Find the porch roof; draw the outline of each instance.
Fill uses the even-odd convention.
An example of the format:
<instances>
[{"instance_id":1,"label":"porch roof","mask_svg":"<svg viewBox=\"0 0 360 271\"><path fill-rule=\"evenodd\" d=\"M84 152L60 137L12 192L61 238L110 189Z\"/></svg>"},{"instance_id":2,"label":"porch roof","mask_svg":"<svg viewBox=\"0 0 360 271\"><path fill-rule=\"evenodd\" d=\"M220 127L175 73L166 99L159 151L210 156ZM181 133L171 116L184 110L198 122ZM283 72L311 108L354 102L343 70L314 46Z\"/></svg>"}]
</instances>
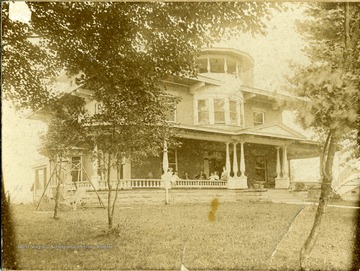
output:
<instances>
[{"instance_id":1,"label":"porch roof","mask_svg":"<svg viewBox=\"0 0 360 271\"><path fill-rule=\"evenodd\" d=\"M208 133L212 133L215 135L242 136L240 135L256 135L265 137L269 137L286 139L302 141L305 141L312 144L319 144L319 142L307 139L307 137L300 133L283 124L283 123L276 122L276 123L261 125L253 127L245 128L239 128L231 126L218 127L208 126L196 126L180 124L175 127L182 129L189 130Z\"/></svg>"},{"instance_id":2,"label":"porch roof","mask_svg":"<svg viewBox=\"0 0 360 271\"><path fill-rule=\"evenodd\" d=\"M320 142L308 139L303 135L295 131L289 127L281 123L272 123L274 124L263 125L247 128L225 127L227 128L196 126L182 125L176 126L180 129L179 138L185 138L197 140L201 140L223 142L238 142L242 141L249 143L279 146L289 146L289 155L291 159L318 157L320 152Z\"/></svg>"}]
</instances>

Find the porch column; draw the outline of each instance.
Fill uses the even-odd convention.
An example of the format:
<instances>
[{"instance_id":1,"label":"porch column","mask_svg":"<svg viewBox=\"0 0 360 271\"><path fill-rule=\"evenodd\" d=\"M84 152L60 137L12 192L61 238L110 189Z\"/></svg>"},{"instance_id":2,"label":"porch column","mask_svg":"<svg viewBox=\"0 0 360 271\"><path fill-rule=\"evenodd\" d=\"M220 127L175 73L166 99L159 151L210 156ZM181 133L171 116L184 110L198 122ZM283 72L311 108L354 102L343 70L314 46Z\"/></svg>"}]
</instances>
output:
<instances>
[{"instance_id":1,"label":"porch column","mask_svg":"<svg viewBox=\"0 0 360 271\"><path fill-rule=\"evenodd\" d=\"M283 177L284 179L288 179L289 178L288 173L289 171L288 170L289 164L288 166L287 153L287 148L288 147L284 146L283 151L283 170L282 168L283 173Z\"/></svg>"},{"instance_id":2,"label":"porch column","mask_svg":"<svg viewBox=\"0 0 360 271\"><path fill-rule=\"evenodd\" d=\"M282 167L282 176L280 176L281 174L280 158L279 151L279 147L277 147L277 161L276 172L278 176L276 177L275 182L275 188L278 189L288 189L290 185L289 181L288 172L289 172L288 167L287 152L287 148L285 145L282 149L283 153L282 156L283 160Z\"/></svg>"},{"instance_id":3,"label":"porch column","mask_svg":"<svg viewBox=\"0 0 360 271\"><path fill-rule=\"evenodd\" d=\"M234 175L233 177L228 179L228 181L227 185L228 189L247 189L248 187L247 182L247 178L244 173L245 173L245 168L244 147L244 142L240 142L241 146L240 153L241 154L240 159L240 169L241 177L237 176L238 170L238 163L237 158L236 145L239 143L235 142L237 143L233 143L234 147L234 156L233 167Z\"/></svg>"},{"instance_id":4,"label":"porch column","mask_svg":"<svg viewBox=\"0 0 360 271\"><path fill-rule=\"evenodd\" d=\"M280 157L280 149L279 151L280 147L278 146L276 147L277 151L277 155L276 172L277 176L276 179L279 179L280 177L281 172Z\"/></svg>"},{"instance_id":5,"label":"porch column","mask_svg":"<svg viewBox=\"0 0 360 271\"><path fill-rule=\"evenodd\" d=\"M170 187L171 177L168 172L169 164L168 160L168 156L167 141L164 141L163 158L163 169L164 173L161 178L162 186L163 187L165 188L165 204L168 204L169 202L169 196L168 191Z\"/></svg>"},{"instance_id":6,"label":"porch column","mask_svg":"<svg viewBox=\"0 0 360 271\"><path fill-rule=\"evenodd\" d=\"M208 56L207 61L207 72L210 73L211 69L210 63L210 59Z\"/></svg>"},{"instance_id":7,"label":"porch column","mask_svg":"<svg viewBox=\"0 0 360 271\"><path fill-rule=\"evenodd\" d=\"M94 149L94 157L93 161L92 166L93 173L91 177L91 181L96 190L99 189L100 183L101 178L98 173L98 162L99 164L98 155L98 151L97 144L95 144ZM82 164L82 161L81 162ZM81 166L82 168L82 165Z\"/></svg>"},{"instance_id":8,"label":"porch column","mask_svg":"<svg viewBox=\"0 0 360 271\"><path fill-rule=\"evenodd\" d=\"M240 142L241 146L241 150L240 148L241 152L240 163L240 167L241 177L246 177L245 174L245 169L246 171L245 164L244 149L244 142Z\"/></svg>"},{"instance_id":9,"label":"porch column","mask_svg":"<svg viewBox=\"0 0 360 271\"><path fill-rule=\"evenodd\" d=\"M231 170L230 155L229 147L229 143L226 143L226 163L225 167L226 165L226 170L228 173L229 176Z\"/></svg>"},{"instance_id":10,"label":"porch column","mask_svg":"<svg viewBox=\"0 0 360 271\"><path fill-rule=\"evenodd\" d=\"M233 144L233 168L234 176L232 177L236 178L237 177L238 169L237 154L236 146L238 143L236 142L234 143Z\"/></svg>"},{"instance_id":11,"label":"porch column","mask_svg":"<svg viewBox=\"0 0 360 271\"><path fill-rule=\"evenodd\" d=\"M224 73L227 73L227 60L225 56L224 59Z\"/></svg>"},{"instance_id":12,"label":"porch column","mask_svg":"<svg viewBox=\"0 0 360 271\"><path fill-rule=\"evenodd\" d=\"M168 156L167 141L164 141L163 156L163 170L164 174L167 173L169 167Z\"/></svg>"}]
</instances>

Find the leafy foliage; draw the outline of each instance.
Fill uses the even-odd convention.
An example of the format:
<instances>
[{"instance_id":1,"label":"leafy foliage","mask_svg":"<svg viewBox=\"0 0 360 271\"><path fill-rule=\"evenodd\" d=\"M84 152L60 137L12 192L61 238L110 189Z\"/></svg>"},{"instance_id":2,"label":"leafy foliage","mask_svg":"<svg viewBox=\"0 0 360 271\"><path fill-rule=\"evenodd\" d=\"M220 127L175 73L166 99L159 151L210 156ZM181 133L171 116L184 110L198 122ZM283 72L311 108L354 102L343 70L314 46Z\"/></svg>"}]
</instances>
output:
<instances>
[{"instance_id":1,"label":"leafy foliage","mask_svg":"<svg viewBox=\"0 0 360 271\"><path fill-rule=\"evenodd\" d=\"M306 127L312 126L326 134L326 139L321 157L321 164L322 180L321 193L312 229L300 252L300 262L301 270L308 270L307 261L320 233L322 220L331 194L332 174L335 153L340 140L351 135L354 130L359 134L359 127L360 121L359 117L360 59L360 34L359 30L360 16L360 5L356 3L312 3L308 5L307 10L308 20L299 24L299 28L311 43L306 50L311 65L298 68L292 80L293 88L296 93L309 99L305 106L299 109L299 116Z\"/></svg>"},{"instance_id":2,"label":"leafy foliage","mask_svg":"<svg viewBox=\"0 0 360 271\"><path fill-rule=\"evenodd\" d=\"M357 3L350 3L349 26L349 33L346 34L345 27L345 3L313 3L308 5L307 14L309 16L307 20L298 24L298 28L309 41L310 45L305 50L310 60L311 64L305 67L297 67L296 74L291 81L293 89L298 95L309 98L305 107L299 108L300 113L299 115L305 127L313 126L326 131L333 130L339 138L354 129L359 129L359 99L360 77L360 34L359 30L360 18L360 5ZM347 34L349 42L346 48L345 44Z\"/></svg>"},{"instance_id":3,"label":"leafy foliage","mask_svg":"<svg viewBox=\"0 0 360 271\"><path fill-rule=\"evenodd\" d=\"M63 157L67 156L79 148L87 148L91 142L88 137L84 128L83 123L81 120L81 116L85 117L84 105L85 101L81 98L69 94L65 94L59 99L53 102L51 106L53 112L47 133L41 137L42 144L40 148L40 152L47 157L53 157L58 155Z\"/></svg>"},{"instance_id":4,"label":"leafy foliage","mask_svg":"<svg viewBox=\"0 0 360 271\"><path fill-rule=\"evenodd\" d=\"M52 57L53 55L38 44L35 38L31 38L33 35L32 27L27 24L9 19L9 2L2 3L2 82L3 98L11 100L17 109L24 108L38 109L47 104L52 93L48 87L50 80L55 74L55 70L58 69L58 62Z\"/></svg>"}]
</instances>

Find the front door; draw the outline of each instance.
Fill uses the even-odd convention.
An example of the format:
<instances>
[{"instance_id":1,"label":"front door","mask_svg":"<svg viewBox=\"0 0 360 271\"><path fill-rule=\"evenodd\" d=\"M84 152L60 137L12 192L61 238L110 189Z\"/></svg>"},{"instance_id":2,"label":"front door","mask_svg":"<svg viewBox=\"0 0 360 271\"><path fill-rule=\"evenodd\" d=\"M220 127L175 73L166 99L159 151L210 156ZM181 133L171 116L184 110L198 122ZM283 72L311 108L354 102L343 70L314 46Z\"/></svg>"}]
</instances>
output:
<instances>
[{"instance_id":1,"label":"front door","mask_svg":"<svg viewBox=\"0 0 360 271\"><path fill-rule=\"evenodd\" d=\"M265 156L257 155L255 161L255 180L258 181L267 182L266 161Z\"/></svg>"}]
</instances>

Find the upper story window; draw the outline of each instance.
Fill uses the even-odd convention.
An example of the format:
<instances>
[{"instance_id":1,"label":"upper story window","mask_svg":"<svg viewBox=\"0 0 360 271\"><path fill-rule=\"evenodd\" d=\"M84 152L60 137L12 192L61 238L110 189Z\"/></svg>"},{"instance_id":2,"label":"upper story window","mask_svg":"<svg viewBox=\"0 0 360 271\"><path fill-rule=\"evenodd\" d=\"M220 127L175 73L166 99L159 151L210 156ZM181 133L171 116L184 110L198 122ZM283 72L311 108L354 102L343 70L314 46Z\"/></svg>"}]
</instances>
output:
<instances>
[{"instance_id":1,"label":"upper story window","mask_svg":"<svg viewBox=\"0 0 360 271\"><path fill-rule=\"evenodd\" d=\"M253 114L253 120L254 126L261 125L263 125L265 122L265 113L261 111L254 111Z\"/></svg>"},{"instance_id":2,"label":"upper story window","mask_svg":"<svg viewBox=\"0 0 360 271\"><path fill-rule=\"evenodd\" d=\"M209 122L209 113L208 104L208 100L204 99L202 99L197 101L198 115L198 123L201 124L208 124Z\"/></svg>"},{"instance_id":3,"label":"upper story window","mask_svg":"<svg viewBox=\"0 0 360 271\"><path fill-rule=\"evenodd\" d=\"M214 99L214 122L216 123L220 123L224 124L225 122L225 100L223 99Z\"/></svg>"},{"instance_id":4,"label":"upper story window","mask_svg":"<svg viewBox=\"0 0 360 271\"><path fill-rule=\"evenodd\" d=\"M176 106L174 103L173 108L173 109L168 111L165 113L166 121L171 122L176 122Z\"/></svg>"},{"instance_id":5,"label":"upper story window","mask_svg":"<svg viewBox=\"0 0 360 271\"><path fill-rule=\"evenodd\" d=\"M221 124L237 126L243 126L243 103L241 98L236 99L236 98L231 99L224 97L213 97L197 99L195 105L196 105L195 112L197 112L197 118L195 118L195 124L200 125L211 124Z\"/></svg>"},{"instance_id":6,"label":"upper story window","mask_svg":"<svg viewBox=\"0 0 360 271\"><path fill-rule=\"evenodd\" d=\"M235 100L230 100L229 103L229 109L230 119L230 123L233 125L238 125L238 110L237 101Z\"/></svg>"}]
</instances>

